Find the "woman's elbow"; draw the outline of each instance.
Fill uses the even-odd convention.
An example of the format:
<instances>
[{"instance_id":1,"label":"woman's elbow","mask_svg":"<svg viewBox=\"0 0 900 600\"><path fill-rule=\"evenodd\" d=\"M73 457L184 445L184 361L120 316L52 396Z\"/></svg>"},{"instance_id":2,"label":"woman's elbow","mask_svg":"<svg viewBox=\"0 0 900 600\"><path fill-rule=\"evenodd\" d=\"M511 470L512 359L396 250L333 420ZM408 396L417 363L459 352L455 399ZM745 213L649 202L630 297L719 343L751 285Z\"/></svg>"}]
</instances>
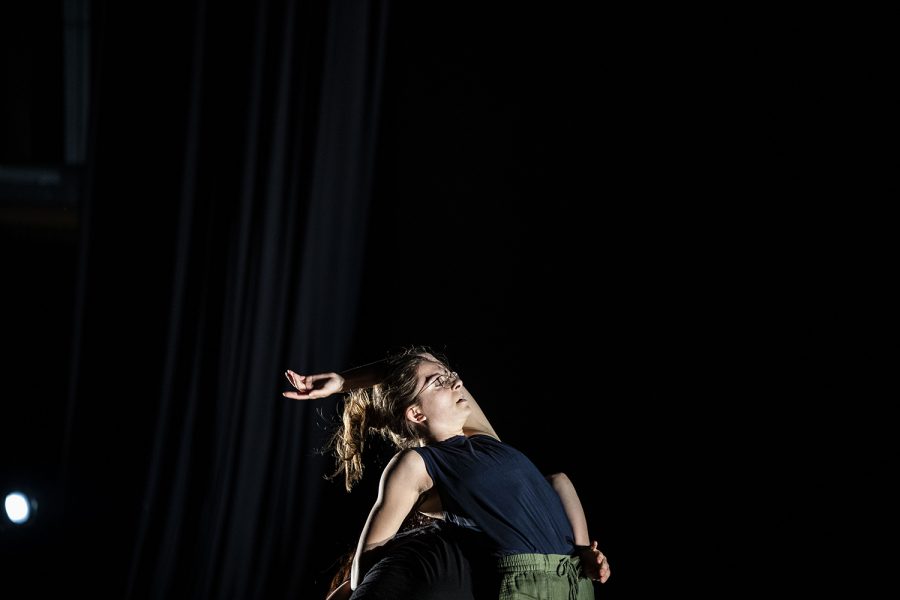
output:
<instances>
[{"instance_id":1,"label":"woman's elbow","mask_svg":"<svg viewBox=\"0 0 900 600\"><path fill-rule=\"evenodd\" d=\"M558 472L547 476L546 478L554 487L559 484L563 484L570 483L570 481L566 474L562 472Z\"/></svg>"}]
</instances>

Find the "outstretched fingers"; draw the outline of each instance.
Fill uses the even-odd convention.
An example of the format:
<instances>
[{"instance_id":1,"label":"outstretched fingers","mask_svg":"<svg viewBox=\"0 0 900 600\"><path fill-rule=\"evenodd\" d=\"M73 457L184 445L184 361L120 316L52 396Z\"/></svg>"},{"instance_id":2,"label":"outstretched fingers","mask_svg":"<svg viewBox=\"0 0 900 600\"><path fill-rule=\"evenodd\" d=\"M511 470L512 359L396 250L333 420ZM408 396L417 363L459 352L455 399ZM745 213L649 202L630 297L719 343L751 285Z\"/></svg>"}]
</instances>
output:
<instances>
[{"instance_id":1,"label":"outstretched fingers","mask_svg":"<svg viewBox=\"0 0 900 600\"><path fill-rule=\"evenodd\" d=\"M286 378L296 391L289 391L283 392L283 396L294 399L301 400L325 398L338 391L339 392L343 379L333 373L324 373L309 375L302 375L290 370L284 372Z\"/></svg>"},{"instance_id":2,"label":"outstretched fingers","mask_svg":"<svg viewBox=\"0 0 900 600\"><path fill-rule=\"evenodd\" d=\"M284 374L289 383L298 391L287 391L283 392L283 396L288 398L300 400L312 399L318 397L314 394L311 383L308 381L308 376L300 375L290 370L286 370Z\"/></svg>"}]
</instances>

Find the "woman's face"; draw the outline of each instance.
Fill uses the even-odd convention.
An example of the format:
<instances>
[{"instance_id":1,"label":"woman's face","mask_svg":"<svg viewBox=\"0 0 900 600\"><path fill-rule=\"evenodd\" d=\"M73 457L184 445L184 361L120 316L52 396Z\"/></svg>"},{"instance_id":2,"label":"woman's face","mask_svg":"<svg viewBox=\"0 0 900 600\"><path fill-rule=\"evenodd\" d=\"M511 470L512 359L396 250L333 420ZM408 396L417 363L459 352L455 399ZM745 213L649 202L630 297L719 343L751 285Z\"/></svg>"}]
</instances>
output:
<instances>
[{"instance_id":1,"label":"woman's face","mask_svg":"<svg viewBox=\"0 0 900 600\"><path fill-rule=\"evenodd\" d=\"M427 353L417 369L418 390L415 403L407 411L407 417L426 428L430 437L437 441L462 434L463 426L472 409L463 382L455 373L451 373L446 366L431 355Z\"/></svg>"}]
</instances>

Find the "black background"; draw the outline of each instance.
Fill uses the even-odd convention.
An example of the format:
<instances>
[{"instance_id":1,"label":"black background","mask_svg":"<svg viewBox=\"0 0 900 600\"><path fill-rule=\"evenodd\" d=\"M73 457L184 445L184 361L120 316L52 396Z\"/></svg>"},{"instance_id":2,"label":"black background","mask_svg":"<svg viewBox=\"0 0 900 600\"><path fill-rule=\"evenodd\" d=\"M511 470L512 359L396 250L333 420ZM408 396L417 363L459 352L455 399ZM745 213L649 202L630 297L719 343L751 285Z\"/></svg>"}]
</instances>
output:
<instances>
[{"instance_id":1,"label":"black background","mask_svg":"<svg viewBox=\"0 0 900 600\"><path fill-rule=\"evenodd\" d=\"M754 47L729 47L727 24L705 37L666 15L590 13L585 9L480 7L470 10L415 2L392 9L361 305L349 366L381 357L385 349L417 342L447 353L504 440L525 451L544 472L565 471L579 489L593 535L610 557L615 575L602 593L625 598L627 590L677 581L686 555L720 555L754 515L734 519L736 502L769 495L754 466L760 448L745 444L746 432L775 407L785 410L783 376L808 358L818 313L796 294L810 274L790 234L798 216L769 193L786 178L784 145L775 154L763 127L776 117L768 93L748 83L756 75L745 60ZM3 483L57 494L66 418L78 246L67 208L31 210L29 221L7 207L2 229L4 345ZM353 545L375 491L375 470L390 454L383 448L373 457L369 479L348 497L337 483L328 487L316 537L320 592L335 557ZM117 415L95 415L113 428L127 422L132 446L108 448L122 466L116 486L85 480L73 485L117 487L125 504L135 499L144 482L149 408L124 404ZM35 145L5 145L5 162L50 163L60 159L59 131L43 126L25 136ZM143 99L156 110L135 116L135 136L166 125L180 91ZM135 505L110 509L109 528L81 548L127 542ZM135 181L134 204L121 212L148 219L150 193ZM173 159L147 143L130 148L136 162ZM50 43L34 49L34 63L53 65L60 48ZM5 531L22 549L54 539ZM50 115L40 123L59 123L58 104L30 103ZM159 384L141 380L142 353L135 353L134 386ZM52 499L41 510L46 523L56 519ZM19 123L22 115L7 106L5 123ZM25 97L46 84L17 87ZM98 110L125 111L109 103Z\"/></svg>"}]
</instances>

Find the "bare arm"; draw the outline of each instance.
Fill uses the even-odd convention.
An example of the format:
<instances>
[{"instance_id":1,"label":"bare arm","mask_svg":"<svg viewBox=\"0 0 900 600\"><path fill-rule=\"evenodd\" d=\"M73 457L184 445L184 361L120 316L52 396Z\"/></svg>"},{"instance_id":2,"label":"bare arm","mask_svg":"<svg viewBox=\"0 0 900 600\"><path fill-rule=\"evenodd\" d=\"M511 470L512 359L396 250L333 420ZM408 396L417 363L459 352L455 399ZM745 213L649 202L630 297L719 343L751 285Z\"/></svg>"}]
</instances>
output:
<instances>
[{"instance_id":1,"label":"bare arm","mask_svg":"<svg viewBox=\"0 0 900 600\"><path fill-rule=\"evenodd\" d=\"M585 516L582 505L572 482L564 473L556 473L547 477L553 488L559 496L573 531L575 543L578 547L583 569L587 576L605 583L611 573L608 561L603 553L598 550L596 541L591 543Z\"/></svg>"},{"instance_id":2,"label":"bare arm","mask_svg":"<svg viewBox=\"0 0 900 600\"><path fill-rule=\"evenodd\" d=\"M556 473L546 477L562 502L564 509L574 533L574 541L577 546L586 546L590 544L590 539L585 516L582 505L575 489L568 476L563 473Z\"/></svg>"},{"instance_id":3,"label":"bare arm","mask_svg":"<svg viewBox=\"0 0 900 600\"><path fill-rule=\"evenodd\" d=\"M289 391L283 392L283 396L297 400L318 399L327 397L333 394L371 387L381 382L385 375L384 369L386 364L386 360L380 360L375 362L350 369L340 373L330 372L311 375L302 375L290 370L285 371L286 378L297 391Z\"/></svg>"},{"instance_id":4,"label":"bare arm","mask_svg":"<svg viewBox=\"0 0 900 600\"><path fill-rule=\"evenodd\" d=\"M478 434L487 434L500 441L500 439L484 413L469 390L463 386L467 398L472 409L463 426L463 433L467 436Z\"/></svg>"},{"instance_id":5,"label":"bare arm","mask_svg":"<svg viewBox=\"0 0 900 600\"><path fill-rule=\"evenodd\" d=\"M367 569L365 553L381 546L390 540L394 536L422 493L433 485L427 473L423 459L415 451L406 451L396 454L384 469L380 484L378 497L370 513L359 540L351 572L351 588L356 589L363 578Z\"/></svg>"},{"instance_id":6,"label":"bare arm","mask_svg":"<svg viewBox=\"0 0 900 600\"><path fill-rule=\"evenodd\" d=\"M348 392L353 390L372 387L382 382L386 375L385 368L387 363L385 359L377 361L341 372L340 375L343 379L342 392Z\"/></svg>"},{"instance_id":7,"label":"bare arm","mask_svg":"<svg viewBox=\"0 0 900 600\"><path fill-rule=\"evenodd\" d=\"M285 371L286 378L297 391L283 391L283 396L294 399L301 400L324 398L333 394L371 387L380 383L385 378L386 359L377 361L338 373L333 372L310 375L301 375L290 370ZM463 433L468 436L479 434L486 434L501 440L470 391L463 386L472 409L463 427ZM431 360L440 362L430 354L425 356Z\"/></svg>"},{"instance_id":8,"label":"bare arm","mask_svg":"<svg viewBox=\"0 0 900 600\"><path fill-rule=\"evenodd\" d=\"M338 373L332 372L313 375L302 375L290 370L285 371L286 378L297 391L289 391L282 393L286 397L301 400L327 397L333 394L372 387L382 382L386 375L386 358ZM463 386L465 395L469 399L472 410L462 428L465 435L486 434L499 440L499 437L470 391ZM442 364L437 358L430 354L423 354L424 358Z\"/></svg>"}]
</instances>

